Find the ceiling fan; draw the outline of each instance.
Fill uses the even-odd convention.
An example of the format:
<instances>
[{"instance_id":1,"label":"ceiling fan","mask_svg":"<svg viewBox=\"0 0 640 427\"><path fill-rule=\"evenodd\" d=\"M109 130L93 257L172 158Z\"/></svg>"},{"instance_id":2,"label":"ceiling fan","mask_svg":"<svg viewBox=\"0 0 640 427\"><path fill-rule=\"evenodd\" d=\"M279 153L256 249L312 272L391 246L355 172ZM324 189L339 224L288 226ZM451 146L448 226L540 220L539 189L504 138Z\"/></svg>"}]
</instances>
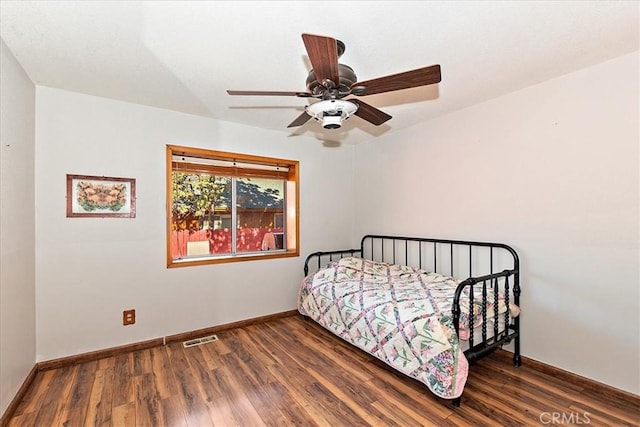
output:
<instances>
[{"instance_id":1,"label":"ceiling fan","mask_svg":"<svg viewBox=\"0 0 640 427\"><path fill-rule=\"evenodd\" d=\"M301 92L228 90L228 95L281 96L292 96L314 98L320 100L305 107L305 111L287 127L296 127L304 124L312 117L321 123L324 129L337 129L342 126L342 122L351 116L355 115L377 126L391 119L390 115L356 98L342 99L351 94L359 97L434 84L441 81L440 65L435 65L364 81L358 81L354 70L349 66L338 63L338 59L345 51L344 43L334 38L303 33L302 38L312 66L306 81L307 91Z\"/></svg>"}]
</instances>

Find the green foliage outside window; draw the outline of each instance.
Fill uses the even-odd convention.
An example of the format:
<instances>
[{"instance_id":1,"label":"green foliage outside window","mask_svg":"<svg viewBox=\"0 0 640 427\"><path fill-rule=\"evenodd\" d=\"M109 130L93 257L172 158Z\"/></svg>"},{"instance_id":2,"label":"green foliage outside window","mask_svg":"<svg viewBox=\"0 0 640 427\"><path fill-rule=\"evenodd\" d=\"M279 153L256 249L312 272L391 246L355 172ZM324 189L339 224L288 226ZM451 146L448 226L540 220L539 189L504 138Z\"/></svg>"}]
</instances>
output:
<instances>
[{"instance_id":1,"label":"green foliage outside window","mask_svg":"<svg viewBox=\"0 0 640 427\"><path fill-rule=\"evenodd\" d=\"M230 189L225 193L230 194L230 190L231 180L227 177L221 177L208 175L194 174L179 172L174 172L172 184L172 213L174 225L177 229L197 229L199 224L206 219L213 215L213 206L225 206L228 200L224 200L225 186Z\"/></svg>"}]
</instances>

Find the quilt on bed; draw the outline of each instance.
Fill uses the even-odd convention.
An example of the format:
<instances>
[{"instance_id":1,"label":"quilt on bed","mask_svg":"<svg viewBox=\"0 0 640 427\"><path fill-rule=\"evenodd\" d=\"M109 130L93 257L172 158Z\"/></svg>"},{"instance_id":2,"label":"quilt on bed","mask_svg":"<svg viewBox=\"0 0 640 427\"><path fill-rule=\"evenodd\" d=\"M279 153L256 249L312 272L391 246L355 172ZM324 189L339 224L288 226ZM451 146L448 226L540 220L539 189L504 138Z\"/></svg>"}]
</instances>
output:
<instances>
[{"instance_id":1,"label":"quilt on bed","mask_svg":"<svg viewBox=\"0 0 640 427\"><path fill-rule=\"evenodd\" d=\"M453 296L458 283L456 279L406 266L376 262L349 256L333 263L304 279L299 290L298 310L341 338L374 356L401 372L422 382L437 396L450 399L459 397L462 393L468 373L468 364L455 331L451 311ZM468 324L468 297L461 302L461 324Z\"/></svg>"}]
</instances>

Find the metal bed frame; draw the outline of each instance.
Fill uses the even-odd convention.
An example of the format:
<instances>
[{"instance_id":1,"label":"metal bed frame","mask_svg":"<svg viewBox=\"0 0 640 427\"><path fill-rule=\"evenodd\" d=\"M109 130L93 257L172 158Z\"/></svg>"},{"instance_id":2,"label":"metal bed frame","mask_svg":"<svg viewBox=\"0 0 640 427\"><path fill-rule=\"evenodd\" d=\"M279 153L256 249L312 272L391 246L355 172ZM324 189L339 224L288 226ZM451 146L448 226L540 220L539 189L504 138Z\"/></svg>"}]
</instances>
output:
<instances>
[{"instance_id":1,"label":"metal bed frame","mask_svg":"<svg viewBox=\"0 0 640 427\"><path fill-rule=\"evenodd\" d=\"M452 308L452 314L455 331L459 334L461 313L460 300L464 288L469 288L470 302L469 312L474 311L474 301L478 291L482 301L480 309L483 322L481 328L481 339L478 343L474 335L473 318L469 315L469 348L463 352L470 364L499 348L514 341L513 365L521 366L520 341L520 316L511 319L509 310L501 316L498 311L498 292L503 293L507 308L512 297L515 305L520 305L519 257L515 250L506 244L429 238L376 235L365 235L361 240L360 248L313 252L306 257L304 267L304 276L308 276L312 263L317 266L315 272L330 262L348 256L357 256L375 261L406 265L457 278L467 278L460 282L455 292ZM494 293L494 313L492 319L487 319L488 293ZM487 320L492 320L493 324L492 336L487 332ZM454 406L459 406L461 397L453 400Z\"/></svg>"}]
</instances>

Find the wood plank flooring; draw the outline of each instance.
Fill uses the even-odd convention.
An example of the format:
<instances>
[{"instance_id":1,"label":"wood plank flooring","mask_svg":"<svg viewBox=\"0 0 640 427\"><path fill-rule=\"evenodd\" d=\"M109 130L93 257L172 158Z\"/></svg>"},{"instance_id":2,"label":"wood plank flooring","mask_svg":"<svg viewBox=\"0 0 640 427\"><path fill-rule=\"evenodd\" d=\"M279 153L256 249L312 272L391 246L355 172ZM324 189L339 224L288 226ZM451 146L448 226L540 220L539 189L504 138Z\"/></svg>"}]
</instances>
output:
<instances>
[{"instance_id":1,"label":"wood plank flooring","mask_svg":"<svg viewBox=\"0 0 640 427\"><path fill-rule=\"evenodd\" d=\"M515 368L501 355L491 355L472 366L461 405L458 409L449 402L436 398L420 383L389 369L381 362L347 344L315 324L298 316L294 316L218 333L219 341L184 349L180 343L138 351L85 363L40 372L7 425L14 427L33 426L198 426L497 426L556 425L639 426L640 419L637 402L622 401L603 394L597 394L526 366Z\"/></svg>"}]
</instances>

